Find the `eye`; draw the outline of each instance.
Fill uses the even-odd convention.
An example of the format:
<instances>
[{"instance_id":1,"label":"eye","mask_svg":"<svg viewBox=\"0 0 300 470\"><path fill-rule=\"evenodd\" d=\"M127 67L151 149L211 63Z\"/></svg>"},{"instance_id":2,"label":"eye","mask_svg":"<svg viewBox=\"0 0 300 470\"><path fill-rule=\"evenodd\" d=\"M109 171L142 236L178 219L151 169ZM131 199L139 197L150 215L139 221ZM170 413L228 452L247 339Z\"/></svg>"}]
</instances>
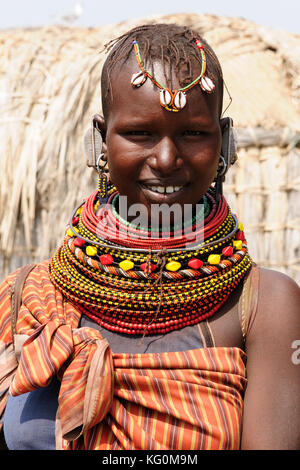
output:
<instances>
[{"instance_id":1,"label":"eye","mask_svg":"<svg viewBox=\"0 0 300 470\"><path fill-rule=\"evenodd\" d=\"M133 131L128 131L127 130L126 135L133 136L147 136L151 134L147 131L139 130L131 130Z\"/></svg>"},{"instance_id":2,"label":"eye","mask_svg":"<svg viewBox=\"0 0 300 470\"><path fill-rule=\"evenodd\" d=\"M200 136L205 134L205 132L197 130L187 130L183 132L183 135L186 136Z\"/></svg>"}]
</instances>

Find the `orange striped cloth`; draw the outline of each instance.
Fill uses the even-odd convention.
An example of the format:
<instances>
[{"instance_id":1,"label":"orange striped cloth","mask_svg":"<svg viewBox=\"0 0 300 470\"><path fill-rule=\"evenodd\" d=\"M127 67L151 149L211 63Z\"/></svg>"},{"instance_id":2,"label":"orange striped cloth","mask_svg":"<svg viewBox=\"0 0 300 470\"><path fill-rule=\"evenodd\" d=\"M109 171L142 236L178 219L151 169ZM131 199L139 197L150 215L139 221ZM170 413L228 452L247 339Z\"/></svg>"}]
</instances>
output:
<instances>
[{"instance_id":1,"label":"orange striped cloth","mask_svg":"<svg viewBox=\"0 0 300 470\"><path fill-rule=\"evenodd\" d=\"M244 390L246 386L245 353L237 347L218 347L198 349L181 352L137 354L114 354L98 330L87 327L78 328L81 315L74 306L63 299L61 293L54 288L48 277L48 261L37 266L29 275L23 293L15 337L16 355L13 349L10 324L10 286L13 282L15 274L10 275L0 288L0 414L3 415L9 392L13 395L19 395L48 385L56 374L61 382L56 426L57 432L56 440L58 449L124 449L128 450L137 449L157 450L168 449L188 450L209 449L239 449L240 440Z\"/></svg>"}]
</instances>

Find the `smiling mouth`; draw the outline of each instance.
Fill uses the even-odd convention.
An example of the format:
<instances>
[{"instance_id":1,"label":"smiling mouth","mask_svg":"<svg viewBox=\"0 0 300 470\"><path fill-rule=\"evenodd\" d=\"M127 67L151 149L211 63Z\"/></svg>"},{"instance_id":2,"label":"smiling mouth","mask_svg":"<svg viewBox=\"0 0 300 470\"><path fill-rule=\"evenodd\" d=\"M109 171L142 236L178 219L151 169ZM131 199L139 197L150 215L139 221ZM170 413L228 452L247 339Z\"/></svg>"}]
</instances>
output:
<instances>
[{"instance_id":1,"label":"smiling mouth","mask_svg":"<svg viewBox=\"0 0 300 470\"><path fill-rule=\"evenodd\" d=\"M183 190L186 186L187 185L170 185L166 186L158 185L152 185L144 183L140 183L141 187L155 193L165 195L175 194L178 193Z\"/></svg>"}]
</instances>

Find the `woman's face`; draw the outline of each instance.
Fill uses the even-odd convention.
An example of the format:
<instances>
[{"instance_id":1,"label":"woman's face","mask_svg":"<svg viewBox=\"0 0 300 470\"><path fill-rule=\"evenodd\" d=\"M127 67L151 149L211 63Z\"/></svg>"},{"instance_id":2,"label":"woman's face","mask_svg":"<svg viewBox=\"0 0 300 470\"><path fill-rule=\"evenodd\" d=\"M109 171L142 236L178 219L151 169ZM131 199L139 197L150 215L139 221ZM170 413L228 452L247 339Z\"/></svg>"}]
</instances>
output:
<instances>
[{"instance_id":1,"label":"woman's face","mask_svg":"<svg viewBox=\"0 0 300 470\"><path fill-rule=\"evenodd\" d=\"M219 98L217 92L209 94L202 92L198 84L186 93L187 103L183 110L176 112L167 111L159 103L159 90L148 78L144 85L139 88L132 88L130 82L132 74L138 71L136 60L131 60L122 67L121 73L113 72L112 83L113 98L110 99L109 113L105 121L99 123L106 135L104 150L108 160L111 179L121 195L126 196L128 206L137 203L143 204L149 213L152 204L178 204L183 208L185 204L195 205L210 186L216 176L221 146L221 131L219 117ZM164 84L164 79L160 66L155 65L155 77ZM179 89L179 84L175 81L172 89Z\"/></svg>"}]
</instances>

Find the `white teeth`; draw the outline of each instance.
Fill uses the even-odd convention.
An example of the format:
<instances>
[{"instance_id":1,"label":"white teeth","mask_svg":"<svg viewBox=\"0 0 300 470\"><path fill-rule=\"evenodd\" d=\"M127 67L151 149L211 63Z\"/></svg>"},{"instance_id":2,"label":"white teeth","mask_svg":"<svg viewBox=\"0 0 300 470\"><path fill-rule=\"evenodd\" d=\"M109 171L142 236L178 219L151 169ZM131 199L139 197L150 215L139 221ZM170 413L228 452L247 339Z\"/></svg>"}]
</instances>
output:
<instances>
[{"instance_id":1,"label":"white teeth","mask_svg":"<svg viewBox=\"0 0 300 470\"><path fill-rule=\"evenodd\" d=\"M165 188L160 186L158 186L157 188L156 186L156 191L160 193L164 193L165 192Z\"/></svg>"},{"instance_id":2,"label":"white teeth","mask_svg":"<svg viewBox=\"0 0 300 470\"><path fill-rule=\"evenodd\" d=\"M180 190L183 186L169 186L165 187L161 186L149 186L148 188L152 191L157 192L162 194L166 193L168 194L176 192Z\"/></svg>"}]
</instances>

